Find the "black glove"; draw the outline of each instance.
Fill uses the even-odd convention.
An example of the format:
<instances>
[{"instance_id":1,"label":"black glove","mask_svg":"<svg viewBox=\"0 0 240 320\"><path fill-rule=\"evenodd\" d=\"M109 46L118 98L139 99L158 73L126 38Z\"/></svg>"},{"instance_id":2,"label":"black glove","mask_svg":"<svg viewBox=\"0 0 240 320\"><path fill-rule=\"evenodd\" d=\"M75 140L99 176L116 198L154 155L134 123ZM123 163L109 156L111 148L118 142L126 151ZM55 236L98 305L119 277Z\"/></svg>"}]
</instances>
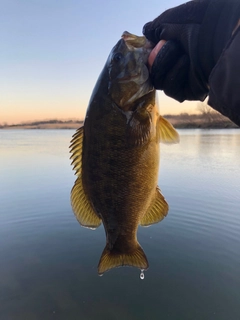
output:
<instances>
[{"instance_id":1,"label":"black glove","mask_svg":"<svg viewBox=\"0 0 240 320\"><path fill-rule=\"evenodd\" d=\"M143 34L156 45L162 39L167 40L155 59L151 69L151 75L154 87L163 90L169 96L181 102L185 100L204 100L208 93L208 79L211 72L231 36L233 30L240 16L240 0L194 0L166 11L154 20L146 24L143 29Z\"/></svg>"}]
</instances>

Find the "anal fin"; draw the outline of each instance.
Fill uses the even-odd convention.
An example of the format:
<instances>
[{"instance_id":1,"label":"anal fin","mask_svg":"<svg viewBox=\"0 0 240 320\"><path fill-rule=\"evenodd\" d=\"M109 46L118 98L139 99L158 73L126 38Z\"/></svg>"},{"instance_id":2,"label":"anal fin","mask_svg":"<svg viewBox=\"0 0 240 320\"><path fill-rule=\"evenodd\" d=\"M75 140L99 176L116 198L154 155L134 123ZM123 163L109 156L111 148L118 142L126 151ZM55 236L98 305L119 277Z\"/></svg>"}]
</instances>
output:
<instances>
[{"instance_id":1,"label":"anal fin","mask_svg":"<svg viewBox=\"0 0 240 320\"><path fill-rule=\"evenodd\" d=\"M71 203L73 211L78 221L82 226L95 229L96 228L101 225L101 220L97 215L94 210L85 193L83 188L82 181L81 177L78 177L72 189L71 194Z\"/></svg>"},{"instance_id":2,"label":"anal fin","mask_svg":"<svg viewBox=\"0 0 240 320\"><path fill-rule=\"evenodd\" d=\"M143 217L140 223L141 226L149 226L157 223L164 219L164 218L167 214L169 209L169 207L166 201L161 193L159 188L157 186L155 197L153 201L145 215Z\"/></svg>"}]
</instances>

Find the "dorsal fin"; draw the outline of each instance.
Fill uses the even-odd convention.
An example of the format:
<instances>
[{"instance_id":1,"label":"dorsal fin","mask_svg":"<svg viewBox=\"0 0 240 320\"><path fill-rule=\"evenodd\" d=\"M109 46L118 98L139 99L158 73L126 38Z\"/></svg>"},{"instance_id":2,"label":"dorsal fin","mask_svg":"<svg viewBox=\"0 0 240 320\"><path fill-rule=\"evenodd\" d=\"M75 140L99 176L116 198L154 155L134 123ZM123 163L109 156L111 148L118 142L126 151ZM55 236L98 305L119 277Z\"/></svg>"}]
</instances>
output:
<instances>
[{"instance_id":1,"label":"dorsal fin","mask_svg":"<svg viewBox=\"0 0 240 320\"><path fill-rule=\"evenodd\" d=\"M82 226L90 228L97 228L101 224L101 220L96 214L89 200L85 193L82 183L81 171L82 167L82 157L83 135L83 127L82 125L73 136L73 139L71 140L70 151L72 154L70 159L72 159L72 164L74 167L75 173L78 177L72 189L71 194L71 203L73 211L77 219Z\"/></svg>"},{"instance_id":2,"label":"dorsal fin","mask_svg":"<svg viewBox=\"0 0 240 320\"><path fill-rule=\"evenodd\" d=\"M73 211L77 219L82 226L95 229L96 228L101 225L101 219L97 216L95 212L84 191L82 183L82 178L78 177L72 189L71 194L71 203Z\"/></svg>"},{"instance_id":3,"label":"dorsal fin","mask_svg":"<svg viewBox=\"0 0 240 320\"><path fill-rule=\"evenodd\" d=\"M163 117L161 116L159 116L157 123L157 136L160 142L168 144L179 143L179 135L170 122Z\"/></svg>"},{"instance_id":4,"label":"dorsal fin","mask_svg":"<svg viewBox=\"0 0 240 320\"><path fill-rule=\"evenodd\" d=\"M160 190L157 186L155 197L153 201L145 215L143 217L140 223L141 226L148 226L159 222L167 215L168 211L169 208L167 203L160 191Z\"/></svg>"},{"instance_id":5,"label":"dorsal fin","mask_svg":"<svg viewBox=\"0 0 240 320\"><path fill-rule=\"evenodd\" d=\"M71 140L70 149L70 153L72 154L70 158L72 161L71 165L73 165L73 170L75 170L75 174L78 176L82 175L81 174L82 162L82 154L83 136L83 128L85 127L81 126L73 136L73 139Z\"/></svg>"}]
</instances>

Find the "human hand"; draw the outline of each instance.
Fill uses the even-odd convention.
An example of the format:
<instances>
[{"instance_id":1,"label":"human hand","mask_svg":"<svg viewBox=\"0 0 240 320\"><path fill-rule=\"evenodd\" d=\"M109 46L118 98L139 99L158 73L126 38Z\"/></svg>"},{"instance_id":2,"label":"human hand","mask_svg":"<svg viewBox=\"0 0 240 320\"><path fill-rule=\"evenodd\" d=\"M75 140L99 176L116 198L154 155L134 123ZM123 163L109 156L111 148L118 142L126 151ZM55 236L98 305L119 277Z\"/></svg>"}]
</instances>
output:
<instances>
[{"instance_id":1,"label":"human hand","mask_svg":"<svg viewBox=\"0 0 240 320\"><path fill-rule=\"evenodd\" d=\"M237 7L239 7L239 2L235 0L224 1L224 0L200 0L196 1L191 1L177 7L168 10L151 22L147 23L144 27L143 32L146 37L155 44L158 44L148 58L151 69L151 75L154 87L163 90L169 96L181 102L185 100L204 100L208 92L208 78L229 38L239 16L235 12ZM165 40L165 43L158 41Z\"/></svg>"}]
</instances>

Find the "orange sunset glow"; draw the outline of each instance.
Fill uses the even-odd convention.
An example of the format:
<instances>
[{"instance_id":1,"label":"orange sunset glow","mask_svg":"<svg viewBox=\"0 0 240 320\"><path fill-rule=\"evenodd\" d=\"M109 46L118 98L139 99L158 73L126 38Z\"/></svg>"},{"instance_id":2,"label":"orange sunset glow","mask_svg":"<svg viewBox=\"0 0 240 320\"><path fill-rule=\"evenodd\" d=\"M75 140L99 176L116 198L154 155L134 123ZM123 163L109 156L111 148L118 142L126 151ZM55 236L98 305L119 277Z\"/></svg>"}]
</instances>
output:
<instances>
[{"instance_id":1,"label":"orange sunset glow","mask_svg":"<svg viewBox=\"0 0 240 320\"><path fill-rule=\"evenodd\" d=\"M88 99L77 98L77 93L75 99L69 100L66 99L58 100L57 97L54 99L44 100L44 99L25 101L7 101L4 108L2 108L1 113L0 123L14 124L39 120L57 119L59 120L80 119L80 120L84 119L88 103ZM166 96L162 93L158 94L159 107L161 115L168 114L179 114L185 112L190 113L196 113L197 111L196 107L198 103L194 102L188 102L180 103Z\"/></svg>"},{"instance_id":2,"label":"orange sunset glow","mask_svg":"<svg viewBox=\"0 0 240 320\"><path fill-rule=\"evenodd\" d=\"M9 1L2 12L1 19L1 53L0 66L1 70L0 79L0 123L14 124L38 120L59 119L83 119L85 114L92 91L99 75L112 48L120 38L124 30L141 36L143 25L155 17L166 5L153 0L152 7L143 1L136 12L136 4L128 4L128 10L123 9L121 3L108 1L108 9L113 12L124 10L124 14L118 15L109 15L104 11L99 17L98 10L91 6L91 2L87 3L79 1L69 6L67 2L61 5L52 6L51 2L27 1ZM160 114L176 114L184 112L195 113L197 103L189 102L179 103L167 97L160 91L159 96ZM99 22L96 30L96 23L88 23L92 19Z\"/></svg>"}]
</instances>

